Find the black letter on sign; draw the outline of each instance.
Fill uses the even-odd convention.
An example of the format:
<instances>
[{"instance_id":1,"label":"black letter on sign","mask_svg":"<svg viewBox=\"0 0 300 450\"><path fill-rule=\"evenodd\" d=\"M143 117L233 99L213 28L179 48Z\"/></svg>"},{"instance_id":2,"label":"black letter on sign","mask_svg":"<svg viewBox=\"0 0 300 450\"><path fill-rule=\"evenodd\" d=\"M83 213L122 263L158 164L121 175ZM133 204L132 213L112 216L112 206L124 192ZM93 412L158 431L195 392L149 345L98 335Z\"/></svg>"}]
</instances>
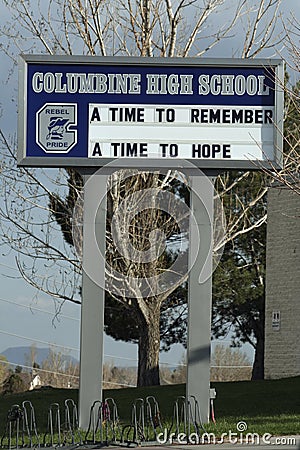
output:
<instances>
[{"instance_id":1,"label":"black letter on sign","mask_svg":"<svg viewBox=\"0 0 300 450\"><path fill-rule=\"evenodd\" d=\"M100 115L99 111L97 107L94 107L91 117L90 123L91 122L92 122L96 120L99 121L101 121Z\"/></svg>"},{"instance_id":2,"label":"black letter on sign","mask_svg":"<svg viewBox=\"0 0 300 450\"><path fill-rule=\"evenodd\" d=\"M93 151L92 156L102 156L101 148L99 143L97 141L94 146L94 147Z\"/></svg>"}]
</instances>

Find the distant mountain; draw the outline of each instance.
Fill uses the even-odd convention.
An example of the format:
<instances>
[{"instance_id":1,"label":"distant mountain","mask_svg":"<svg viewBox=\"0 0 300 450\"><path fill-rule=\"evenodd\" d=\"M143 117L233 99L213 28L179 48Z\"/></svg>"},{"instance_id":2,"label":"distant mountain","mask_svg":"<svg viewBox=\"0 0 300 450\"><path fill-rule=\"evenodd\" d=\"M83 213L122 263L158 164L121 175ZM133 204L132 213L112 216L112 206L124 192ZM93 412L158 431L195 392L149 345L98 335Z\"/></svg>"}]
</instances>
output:
<instances>
[{"instance_id":1,"label":"distant mountain","mask_svg":"<svg viewBox=\"0 0 300 450\"><path fill-rule=\"evenodd\" d=\"M0 353L5 356L9 362L22 366L29 365L29 357L31 348L28 346L24 346L20 347L11 347ZM36 348L36 361L40 366L44 360L48 358L49 352L49 348ZM79 361L77 359L69 355L66 355L66 361L70 361L75 364Z\"/></svg>"}]
</instances>

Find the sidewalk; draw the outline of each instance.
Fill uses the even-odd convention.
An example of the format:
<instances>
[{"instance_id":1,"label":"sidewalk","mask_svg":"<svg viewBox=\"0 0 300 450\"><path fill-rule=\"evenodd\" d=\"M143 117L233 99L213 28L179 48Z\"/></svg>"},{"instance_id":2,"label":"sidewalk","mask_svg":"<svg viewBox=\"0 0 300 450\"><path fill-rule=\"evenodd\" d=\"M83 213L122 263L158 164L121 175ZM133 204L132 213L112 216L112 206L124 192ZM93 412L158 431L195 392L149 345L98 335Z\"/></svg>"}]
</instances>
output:
<instances>
[{"instance_id":1,"label":"sidewalk","mask_svg":"<svg viewBox=\"0 0 300 450\"><path fill-rule=\"evenodd\" d=\"M242 442L233 443L227 442L221 443L195 444L183 444L155 445L142 445L142 449L157 450L243 450L253 448L253 447L259 450L270 450L270 448L274 448L274 450L300 450L300 434L295 436L273 436L265 442L260 441L260 443L256 444L249 443L245 442L241 443Z\"/></svg>"}]
</instances>

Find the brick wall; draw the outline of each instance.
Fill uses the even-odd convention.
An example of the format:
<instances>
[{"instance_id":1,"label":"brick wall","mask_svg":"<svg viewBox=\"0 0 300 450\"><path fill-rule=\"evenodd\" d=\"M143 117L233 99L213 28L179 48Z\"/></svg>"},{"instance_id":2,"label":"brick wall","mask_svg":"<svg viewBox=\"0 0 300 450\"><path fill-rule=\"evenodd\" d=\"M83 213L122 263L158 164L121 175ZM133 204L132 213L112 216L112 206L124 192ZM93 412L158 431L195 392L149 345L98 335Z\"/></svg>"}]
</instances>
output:
<instances>
[{"instance_id":1,"label":"brick wall","mask_svg":"<svg viewBox=\"0 0 300 450\"><path fill-rule=\"evenodd\" d=\"M300 196L285 188L277 187L271 187L268 193L267 255L266 270L266 313L265 336L265 378L272 379L300 375Z\"/></svg>"}]
</instances>

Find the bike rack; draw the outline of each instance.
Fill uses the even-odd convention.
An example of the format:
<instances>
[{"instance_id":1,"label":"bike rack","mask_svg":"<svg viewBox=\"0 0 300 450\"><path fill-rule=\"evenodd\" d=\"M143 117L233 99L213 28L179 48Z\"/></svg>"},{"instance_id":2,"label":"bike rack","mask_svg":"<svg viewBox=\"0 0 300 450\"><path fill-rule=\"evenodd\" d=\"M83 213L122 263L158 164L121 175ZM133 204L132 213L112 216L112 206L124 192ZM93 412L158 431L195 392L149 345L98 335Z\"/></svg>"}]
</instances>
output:
<instances>
[{"instance_id":1,"label":"bike rack","mask_svg":"<svg viewBox=\"0 0 300 450\"><path fill-rule=\"evenodd\" d=\"M193 424L198 436L201 436L201 430L205 433L207 432L206 431L204 427L201 415L200 406L198 401L194 395L190 395L188 398L189 410L189 418L191 423Z\"/></svg>"},{"instance_id":2,"label":"bike rack","mask_svg":"<svg viewBox=\"0 0 300 450\"><path fill-rule=\"evenodd\" d=\"M19 449L20 447L24 446L23 425L23 419L24 415L23 410L18 404L14 404L8 412L7 417L5 429L4 433L1 440L1 447L4 448L3 444L6 437L7 438L8 444L8 449L10 450L13 448ZM13 445L13 440L15 440L15 445ZM20 433L21 435L21 442L20 439Z\"/></svg>"},{"instance_id":3,"label":"bike rack","mask_svg":"<svg viewBox=\"0 0 300 450\"><path fill-rule=\"evenodd\" d=\"M52 447L55 447L62 446L61 431L61 426L60 407L58 403L52 403L49 408L48 413L48 427L47 425L48 431L44 434L43 445L45 446L49 446L46 441L47 437L50 433L50 442ZM55 443L55 434L57 435L57 439Z\"/></svg>"},{"instance_id":4,"label":"bike rack","mask_svg":"<svg viewBox=\"0 0 300 450\"><path fill-rule=\"evenodd\" d=\"M89 424L88 429L85 435L85 440L84 438L85 443L96 444L102 444L103 442L103 430L102 426L103 418L103 406L101 401L100 400L96 400L91 407L90 412ZM100 440L96 440L96 435L99 430L100 436ZM93 440L89 439L89 435L92 431L92 439Z\"/></svg>"},{"instance_id":5,"label":"bike rack","mask_svg":"<svg viewBox=\"0 0 300 450\"><path fill-rule=\"evenodd\" d=\"M77 406L72 399L66 399L64 403L65 405L65 424L64 431L64 444L68 443L73 445L77 444L81 445L83 441L82 442L82 437L79 428L78 413ZM75 438L78 437L78 439Z\"/></svg>"},{"instance_id":6,"label":"bike rack","mask_svg":"<svg viewBox=\"0 0 300 450\"><path fill-rule=\"evenodd\" d=\"M161 421L161 416L158 403L154 396L149 396L147 397L146 398L146 424L147 434L146 439L147 441L151 440L155 440L157 443L157 439L158 431L163 433L163 429ZM151 430L153 433L152 437L150 434Z\"/></svg>"},{"instance_id":7,"label":"bike rack","mask_svg":"<svg viewBox=\"0 0 300 450\"><path fill-rule=\"evenodd\" d=\"M166 439L172 442L171 438L184 433L188 445L191 432L200 438L206 431L202 421L200 407L196 397L192 395L188 397L180 396L174 401L172 423L168 430L164 429L158 402L154 396L149 396L135 399L131 407L131 422L127 425L121 426L116 402L113 398L109 397L102 401L95 400L90 409L89 425L84 437L79 427L77 404L70 398L64 401L64 422L61 421L61 412L59 403L53 403L49 406L47 420L47 429L41 444L41 436L37 431L35 411L31 401L25 400L21 406L14 404L8 411L5 430L0 442L0 447L10 450L24 448L39 449L43 447L62 447L72 450L76 447L81 448L98 448L109 445L124 446L145 446L158 445L162 443L158 438L163 433Z\"/></svg>"},{"instance_id":8,"label":"bike rack","mask_svg":"<svg viewBox=\"0 0 300 450\"><path fill-rule=\"evenodd\" d=\"M131 424L124 426L122 430L122 436L121 441L122 443L127 442L127 444L134 444L139 446L146 445L158 445L157 436L159 431L163 431L161 420L161 416L158 403L154 396L149 396L144 399L142 398L137 398L132 405ZM126 439L124 439L125 435L126 431ZM132 436L130 439L130 432Z\"/></svg>"},{"instance_id":9,"label":"bike rack","mask_svg":"<svg viewBox=\"0 0 300 450\"><path fill-rule=\"evenodd\" d=\"M122 433L120 426L120 423L117 408L116 401L112 398L106 398L103 403L102 407L102 411L103 421L105 433L105 439L106 443L116 444L120 442ZM111 433L111 439L109 436L109 429Z\"/></svg>"},{"instance_id":10,"label":"bike rack","mask_svg":"<svg viewBox=\"0 0 300 450\"><path fill-rule=\"evenodd\" d=\"M202 429L206 434L206 431L203 425L199 404L195 396L192 395L187 397L183 396L178 397L174 403L173 412L173 416L171 425L168 431L168 439L171 435L175 423L175 430L174 435L177 436L183 432L187 439L188 444L188 437L191 436L191 432L195 433L198 436L199 440L202 433Z\"/></svg>"},{"instance_id":11,"label":"bike rack","mask_svg":"<svg viewBox=\"0 0 300 450\"><path fill-rule=\"evenodd\" d=\"M127 443L127 445L133 444L140 445L142 441L145 441L145 420L144 399L142 398L138 398L133 402L131 410L131 423L122 427L121 441L123 443ZM124 439L125 431L126 433L126 439ZM129 435L132 434L132 437Z\"/></svg>"},{"instance_id":12,"label":"bike rack","mask_svg":"<svg viewBox=\"0 0 300 450\"><path fill-rule=\"evenodd\" d=\"M26 433L30 443L29 447L36 447L40 448L40 440L37 431L34 408L31 402L31 401L26 400L22 402L22 406L24 415L23 426L23 433ZM34 444L33 440L34 438L35 442Z\"/></svg>"}]
</instances>

